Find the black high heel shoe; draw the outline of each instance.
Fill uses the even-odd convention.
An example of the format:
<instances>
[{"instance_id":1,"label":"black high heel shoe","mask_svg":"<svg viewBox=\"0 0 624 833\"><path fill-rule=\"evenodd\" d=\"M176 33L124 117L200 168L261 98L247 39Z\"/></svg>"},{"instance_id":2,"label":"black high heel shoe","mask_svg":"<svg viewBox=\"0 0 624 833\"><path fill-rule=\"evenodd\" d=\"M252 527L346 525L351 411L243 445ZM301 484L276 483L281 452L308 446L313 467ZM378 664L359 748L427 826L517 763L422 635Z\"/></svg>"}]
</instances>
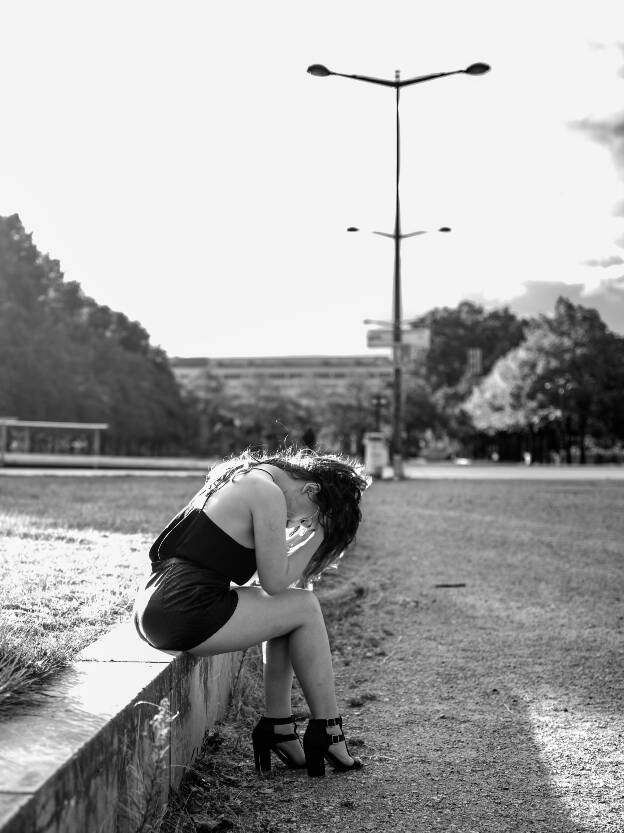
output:
<instances>
[{"instance_id":1,"label":"black high heel shoe","mask_svg":"<svg viewBox=\"0 0 624 833\"><path fill-rule=\"evenodd\" d=\"M346 740L342 731L342 717L327 719L311 719L306 729L303 740L303 746L306 758L307 771L310 777L319 777L325 775L325 761L326 759L336 772L347 772L363 768L361 760L350 755L347 747L347 753L354 759L351 765L346 764L330 751L330 746ZM327 734L326 727L338 727L338 734Z\"/></svg>"},{"instance_id":2,"label":"black high heel shoe","mask_svg":"<svg viewBox=\"0 0 624 833\"><path fill-rule=\"evenodd\" d=\"M297 733L297 728L294 716L290 716L286 718L270 718L262 716L254 728L252 733L255 767L258 772L267 773L271 772L271 751L290 769L304 768L306 764L295 761L288 753L286 749L280 748L278 744L295 740L301 742ZM294 723L294 732L289 734L275 733L273 727L277 725L285 725Z\"/></svg>"}]
</instances>

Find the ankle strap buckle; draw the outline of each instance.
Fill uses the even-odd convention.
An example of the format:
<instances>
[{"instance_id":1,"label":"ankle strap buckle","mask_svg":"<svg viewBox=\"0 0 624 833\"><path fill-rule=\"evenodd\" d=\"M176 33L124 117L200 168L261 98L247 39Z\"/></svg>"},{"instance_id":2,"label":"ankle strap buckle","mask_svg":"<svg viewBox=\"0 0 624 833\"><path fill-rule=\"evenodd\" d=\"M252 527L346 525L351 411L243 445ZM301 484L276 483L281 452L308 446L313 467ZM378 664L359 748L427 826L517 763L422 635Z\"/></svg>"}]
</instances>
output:
<instances>
[{"instance_id":1,"label":"ankle strap buckle","mask_svg":"<svg viewBox=\"0 0 624 833\"><path fill-rule=\"evenodd\" d=\"M339 717L336 718L326 719L326 725L327 727L338 726L342 727L342 719Z\"/></svg>"},{"instance_id":2,"label":"ankle strap buckle","mask_svg":"<svg viewBox=\"0 0 624 833\"><path fill-rule=\"evenodd\" d=\"M343 734L338 734L340 735L331 735L330 738L331 744L336 744L341 742L345 739Z\"/></svg>"}]
</instances>

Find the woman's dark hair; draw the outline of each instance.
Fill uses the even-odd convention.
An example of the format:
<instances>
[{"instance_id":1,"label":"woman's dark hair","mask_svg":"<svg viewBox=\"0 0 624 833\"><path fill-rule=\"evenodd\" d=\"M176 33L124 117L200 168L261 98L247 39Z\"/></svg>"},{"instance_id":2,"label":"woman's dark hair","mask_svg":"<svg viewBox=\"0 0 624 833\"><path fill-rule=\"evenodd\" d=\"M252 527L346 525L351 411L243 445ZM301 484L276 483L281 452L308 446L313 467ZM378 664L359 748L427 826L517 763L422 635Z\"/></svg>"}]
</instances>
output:
<instances>
[{"instance_id":1,"label":"woman's dark hair","mask_svg":"<svg viewBox=\"0 0 624 833\"><path fill-rule=\"evenodd\" d=\"M276 466L294 478L318 484L319 488L313 499L319 507L319 519L324 531L324 540L305 569L302 579L305 583L319 578L323 571L337 562L348 545L353 541L361 519L360 501L362 493L370 484L359 461L336 454L321 454L308 449L286 449L271 454L257 454L249 451L218 464L209 472L204 496L208 497L238 474L262 464Z\"/></svg>"}]
</instances>

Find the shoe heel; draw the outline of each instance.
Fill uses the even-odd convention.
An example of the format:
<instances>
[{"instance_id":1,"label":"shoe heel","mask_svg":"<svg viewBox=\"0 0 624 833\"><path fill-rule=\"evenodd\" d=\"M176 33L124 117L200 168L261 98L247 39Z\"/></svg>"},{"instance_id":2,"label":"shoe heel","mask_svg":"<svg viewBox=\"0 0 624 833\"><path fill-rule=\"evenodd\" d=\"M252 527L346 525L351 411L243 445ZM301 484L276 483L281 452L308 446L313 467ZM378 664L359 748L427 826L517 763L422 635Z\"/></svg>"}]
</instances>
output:
<instances>
[{"instance_id":1,"label":"shoe heel","mask_svg":"<svg viewBox=\"0 0 624 833\"><path fill-rule=\"evenodd\" d=\"M314 747L306 747L304 743L304 749L306 760L306 764L307 772L309 777L321 777L325 775L325 762L324 751L322 748Z\"/></svg>"},{"instance_id":2,"label":"shoe heel","mask_svg":"<svg viewBox=\"0 0 624 833\"><path fill-rule=\"evenodd\" d=\"M252 732L252 740L256 770L261 774L271 774L271 751L287 766L292 769L298 769L304 766L299 757L292 757L287 750L282 748L279 744L294 741L300 742L298 735L294 715L283 718L269 718L262 716ZM290 733L276 733L275 726L287 725L292 724L294 731Z\"/></svg>"},{"instance_id":3,"label":"shoe heel","mask_svg":"<svg viewBox=\"0 0 624 833\"><path fill-rule=\"evenodd\" d=\"M267 773L271 772L271 764L270 749L259 745L254 742L253 745L255 768L260 773Z\"/></svg>"},{"instance_id":4,"label":"shoe heel","mask_svg":"<svg viewBox=\"0 0 624 833\"><path fill-rule=\"evenodd\" d=\"M330 750L333 745L344 742L346 751L350 755L342 730L342 717L325 719L311 718L304 736L303 745L307 765L308 775L312 777L316 777L325 775L325 759L329 762L333 769L338 772L348 772L362 768L362 763L359 759L352 756L352 764L346 764ZM331 735L327 730L332 729Z\"/></svg>"}]
</instances>

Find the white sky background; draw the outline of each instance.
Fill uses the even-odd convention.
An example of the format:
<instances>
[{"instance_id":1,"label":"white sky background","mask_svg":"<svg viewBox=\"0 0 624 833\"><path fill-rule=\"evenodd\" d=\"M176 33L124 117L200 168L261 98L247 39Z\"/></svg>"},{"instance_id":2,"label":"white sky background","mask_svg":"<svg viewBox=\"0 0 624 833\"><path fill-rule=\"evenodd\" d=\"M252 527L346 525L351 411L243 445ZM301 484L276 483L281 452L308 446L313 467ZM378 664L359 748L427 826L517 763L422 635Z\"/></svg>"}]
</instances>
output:
<instances>
[{"instance_id":1,"label":"white sky background","mask_svg":"<svg viewBox=\"0 0 624 833\"><path fill-rule=\"evenodd\" d=\"M622 222L611 213L623 187L607 150L566 125L570 120L611 113L622 106L624 81L616 75L623 58L612 43L624 40L624 3L593 0L482 0L449 2L337 0L241 0L237 3L142 0L91 2L0 2L0 75L2 79L0 147L0 216L18 213L39 248L60 260L66 279L79 281L87 294L138 321L170 355L365 354L365 318L391 318L393 242L368 233L346 234L347 225L392 232L394 213L394 90L339 78L315 78L305 73L309 63L323 63L336 71L393 78L398 67L403 78L462 68L477 60L492 64L492 72L482 77L455 76L404 89L401 96L403 232L450 224L454 232L421 236L403 242L403 309L406 317L469 297L500 304L522 294L524 281L583 283L589 291L623 270L584 267L583 261L623 253L614 244Z\"/></svg>"}]
</instances>

